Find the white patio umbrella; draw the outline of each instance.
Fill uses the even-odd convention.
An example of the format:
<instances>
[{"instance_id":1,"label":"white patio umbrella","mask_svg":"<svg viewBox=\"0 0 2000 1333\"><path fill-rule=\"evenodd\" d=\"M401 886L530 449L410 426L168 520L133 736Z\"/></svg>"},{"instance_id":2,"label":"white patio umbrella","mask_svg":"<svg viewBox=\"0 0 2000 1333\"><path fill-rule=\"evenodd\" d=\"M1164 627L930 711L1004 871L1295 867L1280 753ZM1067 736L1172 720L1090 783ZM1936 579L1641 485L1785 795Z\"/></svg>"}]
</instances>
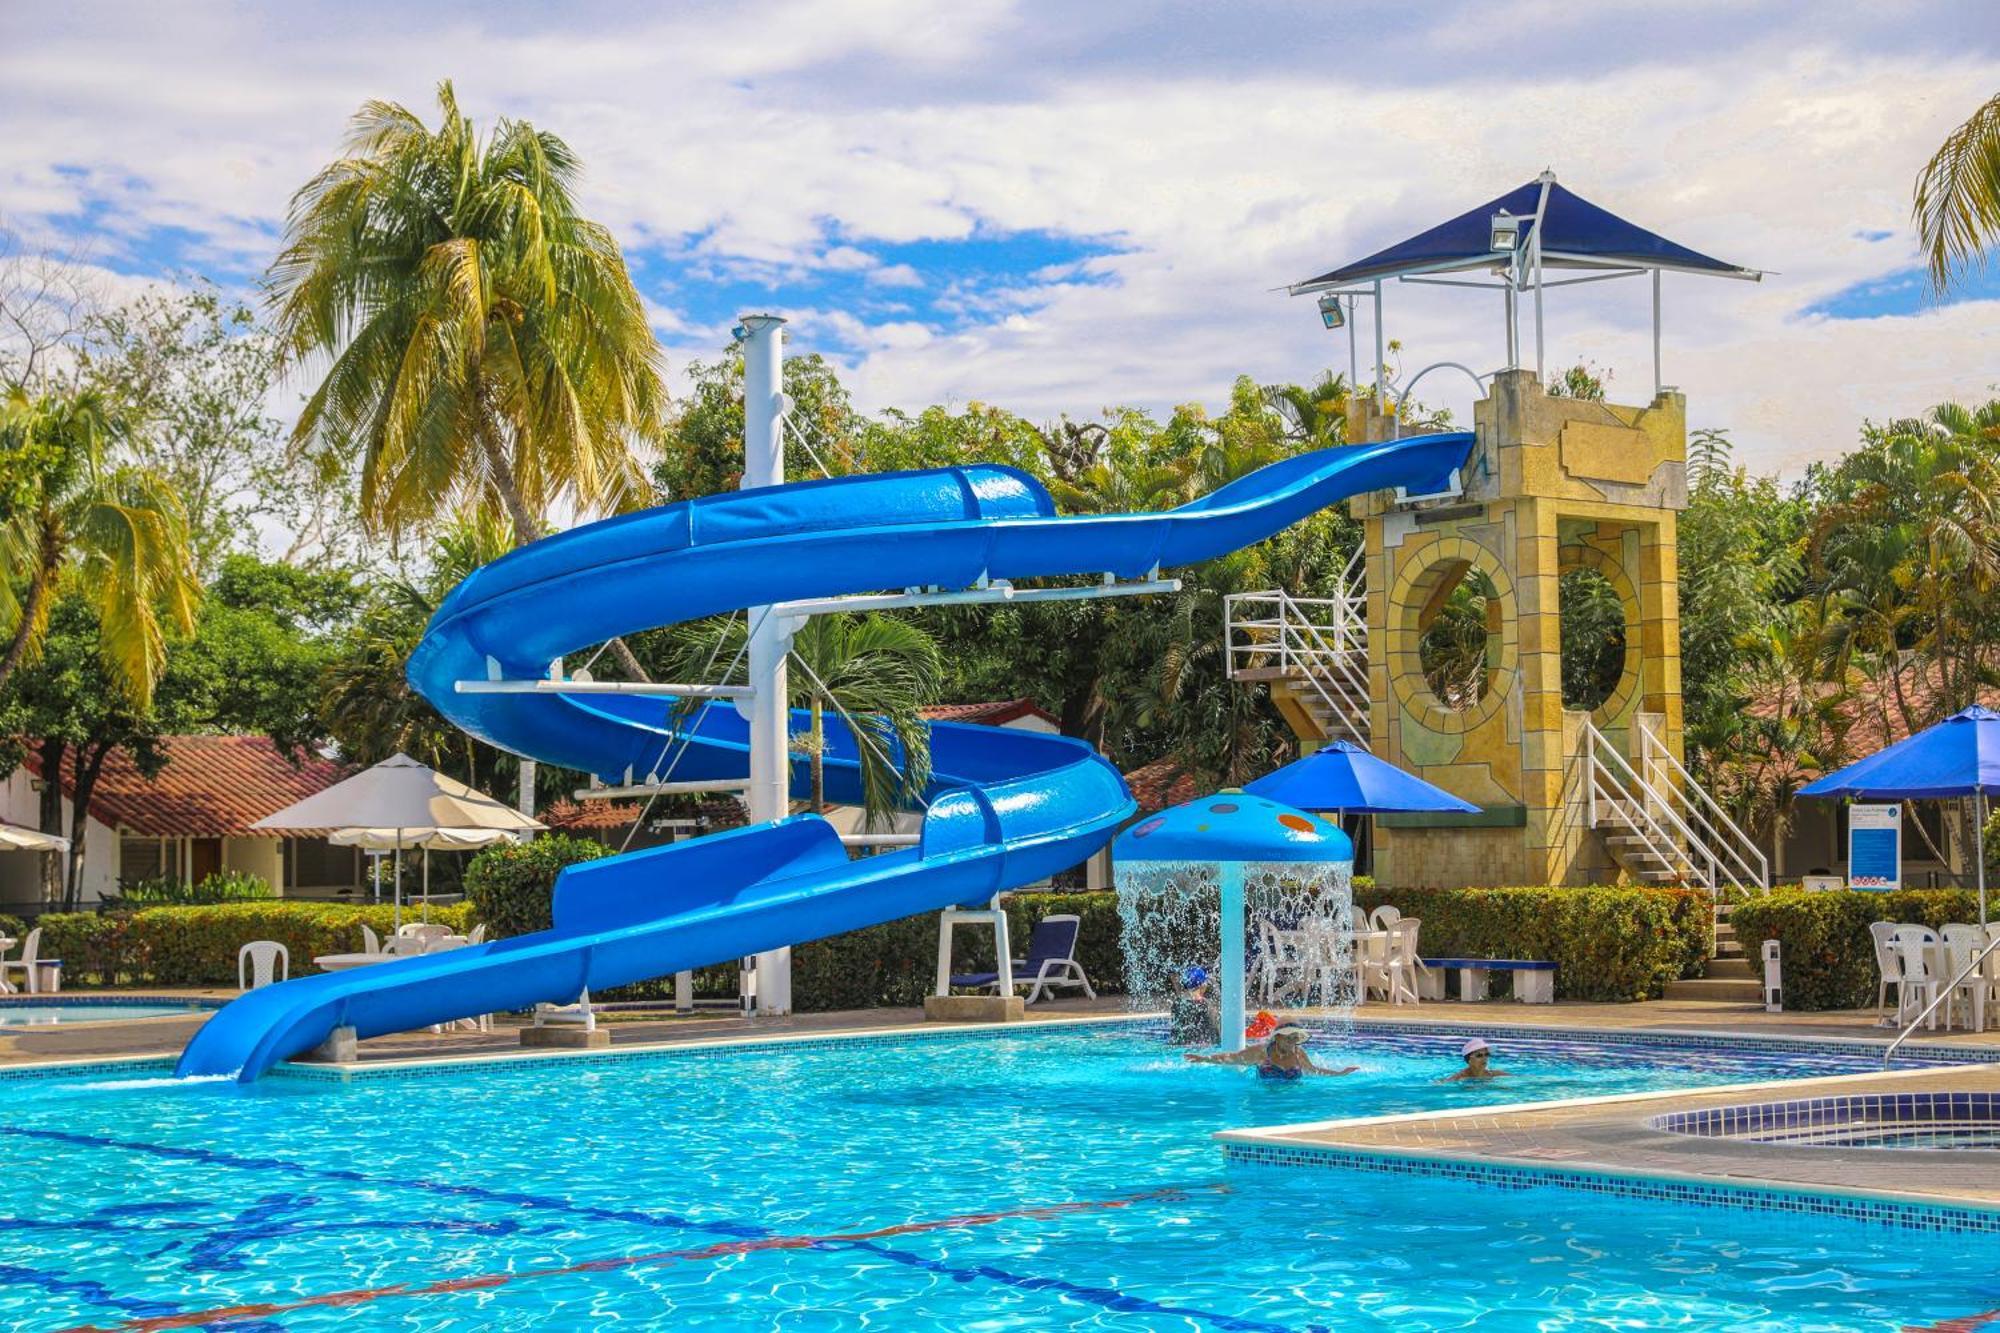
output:
<instances>
[{"instance_id":1,"label":"white patio umbrella","mask_svg":"<svg viewBox=\"0 0 2000 1333\"><path fill-rule=\"evenodd\" d=\"M337 830L329 835L329 842L335 845L355 846L374 851L398 851L406 847L422 849L422 920L428 921L428 855L430 850L473 850L515 837L517 831L494 828L463 828L434 826L414 829L377 828L352 828ZM396 919L400 926L400 884L398 880Z\"/></svg>"},{"instance_id":2,"label":"white patio umbrella","mask_svg":"<svg viewBox=\"0 0 2000 1333\"><path fill-rule=\"evenodd\" d=\"M68 838L10 824L0 823L0 851L12 850L61 853L63 860L63 879L67 881L69 870L69 856L71 844Z\"/></svg>"},{"instance_id":3,"label":"white patio umbrella","mask_svg":"<svg viewBox=\"0 0 2000 1333\"><path fill-rule=\"evenodd\" d=\"M394 850L397 881L395 920L400 927L400 859L403 848L421 846L421 836L446 830L510 833L543 829L542 825L499 800L444 775L400 753L254 823L253 830L334 830L387 835L386 841L376 844Z\"/></svg>"}]
</instances>

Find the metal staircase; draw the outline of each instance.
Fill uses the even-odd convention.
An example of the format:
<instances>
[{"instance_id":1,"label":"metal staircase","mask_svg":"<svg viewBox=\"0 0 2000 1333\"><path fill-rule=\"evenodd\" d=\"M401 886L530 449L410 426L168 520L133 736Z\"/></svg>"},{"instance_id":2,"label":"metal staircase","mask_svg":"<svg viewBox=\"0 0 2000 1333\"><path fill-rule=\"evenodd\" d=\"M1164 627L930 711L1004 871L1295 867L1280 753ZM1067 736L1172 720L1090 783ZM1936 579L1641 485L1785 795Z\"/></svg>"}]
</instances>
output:
<instances>
[{"instance_id":1,"label":"metal staircase","mask_svg":"<svg viewBox=\"0 0 2000 1333\"><path fill-rule=\"evenodd\" d=\"M1268 683L1273 701L1302 740L1318 745L1344 738L1366 747L1370 741L1366 598L1362 583L1362 552L1358 547L1343 570L1337 596L1326 598L1295 597L1281 589L1231 594L1224 598L1225 638L1229 676L1231 680Z\"/></svg>"},{"instance_id":2,"label":"metal staircase","mask_svg":"<svg viewBox=\"0 0 2000 1333\"><path fill-rule=\"evenodd\" d=\"M1715 947L1703 979L1669 982L1667 998L1754 1002L1761 996L1756 976L1729 923L1731 894L1767 890L1771 882L1766 855L1695 781L1647 720L1641 720L1633 727L1633 757L1629 758L1588 720L1582 738L1587 825L1599 833L1612 859L1634 879L1645 883L1705 888L1715 896Z\"/></svg>"}]
</instances>

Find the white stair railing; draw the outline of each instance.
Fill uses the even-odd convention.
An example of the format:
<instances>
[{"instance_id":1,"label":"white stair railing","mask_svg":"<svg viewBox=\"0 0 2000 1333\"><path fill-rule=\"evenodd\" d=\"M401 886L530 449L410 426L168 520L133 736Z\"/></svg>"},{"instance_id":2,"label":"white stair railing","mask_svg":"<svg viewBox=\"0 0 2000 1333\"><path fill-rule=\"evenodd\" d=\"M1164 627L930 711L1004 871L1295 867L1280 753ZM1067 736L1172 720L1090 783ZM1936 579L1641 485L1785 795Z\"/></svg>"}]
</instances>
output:
<instances>
[{"instance_id":1,"label":"white stair railing","mask_svg":"<svg viewBox=\"0 0 2000 1333\"><path fill-rule=\"evenodd\" d=\"M1592 827L1608 830L1635 846L1639 857L1682 880L1716 892L1728 887L1745 891L1768 889L1768 868L1763 854L1696 783L1649 727L1640 723L1640 767L1636 769L1623 752L1587 720L1583 734L1587 820Z\"/></svg>"},{"instance_id":2,"label":"white stair railing","mask_svg":"<svg viewBox=\"0 0 2000 1333\"><path fill-rule=\"evenodd\" d=\"M1753 840L1694 779L1647 720L1638 721L1641 778L1656 798L1674 806L1715 862L1729 873L1731 882L1740 888L1770 889L1769 859Z\"/></svg>"},{"instance_id":3,"label":"white stair railing","mask_svg":"<svg viewBox=\"0 0 2000 1333\"><path fill-rule=\"evenodd\" d=\"M1622 752L1591 723L1583 722L1584 792L1587 822L1592 828L1609 829L1638 844L1639 854L1679 880L1713 887L1718 867L1699 847L1699 839L1668 803L1657 800Z\"/></svg>"},{"instance_id":4,"label":"white stair railing","mask_svg":"<svg viewBox=\"0 0 2000 1333\"><path fill-rule=\"evenodd\" d=\"M1365 745L1369 739L1366 598L1360 588L1361 554L1358 548L1343 572L1339 596L1328 598L1298 598L1280 589L1232 594L1224 598L1226 659L1232 680L1288 680L1308 687L1321 706L1330 733L1344 732Z\"/></svg>"}]
</instances>

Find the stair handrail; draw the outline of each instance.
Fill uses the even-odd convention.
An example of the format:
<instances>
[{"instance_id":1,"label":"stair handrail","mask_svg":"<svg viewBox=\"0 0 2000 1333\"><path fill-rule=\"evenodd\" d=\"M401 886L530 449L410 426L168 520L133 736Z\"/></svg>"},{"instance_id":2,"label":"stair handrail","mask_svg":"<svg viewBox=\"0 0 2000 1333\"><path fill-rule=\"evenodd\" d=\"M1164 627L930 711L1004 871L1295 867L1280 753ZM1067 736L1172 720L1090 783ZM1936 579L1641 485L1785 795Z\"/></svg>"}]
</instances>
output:
<instances>
[{"instance_id":1,"label":"stair handrail","mask_svg":"<svg viewBox=\"0 0 2000 1333\"><path fill-rule=\"evenodd\" d=\"M1624 799L1647 826L1643 828L1629 816L1626 824L1647 843L1648 851L1671 868L1677 861L1684 863L1689 874L1698 873L1699 868L1691 849L1699 845L1699 840L1670 805L1662 804L1661 811L1686 842L1687 846L1678 846L1654 817L1643 799L1650 791L1626 758L1593 723L1586 719L1583 723L1586 769L1587 818L1593 827L1597 825L1598 769L1611 767L1603 763L1598 752L1603 750L1631 782L1632 790L1620 792ZM1602 799L1615 801L1608 791ZM1711 854L1711 882L1715 878Z\"/></svg>"},{"instance_id":2,"label":"stair handrail","mask_svg":"<svg viewBox=\"0 0 2000 1333\"><path fill-rule=\"evenodd\" d=\"M1711 834L1704 842L1719 844L1722 852L1734 859L1738 871L1760 890L1769 891L1770 875L1768 857L1699 783L1646 721L1642 719L1637 722L1641 740L1642 763L1650 770L1653 763L1662 763L1675 782L1668 784L1689 800L1690 816ZM1647 785L1657 793L1658 787L1649 781ZM1722 836L1725 829L1731 838Z\"/></svg>"},{"instance_id":3,"label":"stair handrail","mask_svg":"<svg viewBox=\"0 0 2000 1333\"><path fill-rule=\"evenodd\" d=\"M1369 733L1366 713L1327 688L1327 677L1338 681L1355 698L1366 699L1368 692L1367 677L1352 659L1366 652L1366 620L1354 614L1352 593L1336 598L1296 597L1282 588L1224 595L1225 629L1228 666L1232 675L1245 668L1243 659L1275 653L1280 670L1303 677L1337 724L1364 741ZM1239 607L1267 602L1273 609L1273 615L1250 620L1240 616ZM1332 608L1329 625L1317 624L1308 607ZM1246 637L1259 630L1275 633L1275 639L1239 641L1239 632Z\"/></svg>"},{"instance_id":4,"label":"stair handrail","mask_svg":"<svg viewBox=\"0 0 2000 1333\"><path fill-rule=\"evenodd\" d=\"M1988 956L2000 947L2000 931L1989 930L1988 942L1958 974L1945 986L1937 991L1928 1005L1890 1043L1884 1052L1882 1067L1886 1069L1897 1050L1919 1026L1923 1024L1938 1007L1949 999L1968 976L1981 968Z\"/></svg>"}]
</instances>

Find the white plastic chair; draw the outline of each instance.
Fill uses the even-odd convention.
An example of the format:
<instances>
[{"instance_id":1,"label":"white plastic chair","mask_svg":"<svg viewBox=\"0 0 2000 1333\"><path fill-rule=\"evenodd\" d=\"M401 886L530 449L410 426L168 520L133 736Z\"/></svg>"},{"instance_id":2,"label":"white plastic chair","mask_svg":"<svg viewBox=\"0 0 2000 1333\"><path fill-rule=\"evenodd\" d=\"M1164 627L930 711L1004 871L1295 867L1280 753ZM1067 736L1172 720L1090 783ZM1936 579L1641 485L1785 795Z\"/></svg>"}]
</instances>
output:
<instances>
[{"instance_id":1,"label":"white plastic chair","mask_svg":"<svg viewBox=\"0 0 2000 1333\"><path fill-rule=\"evenodd\" d=\"M261 940L246 943L238 951L238 985L240 990L255 990L289 978L289 953L285 945L276 941ZM249 976L246 982L246 964Z\"/></svg>"},{"instance_id":2,"label":"white plastic chair","mask_svg":"<svg viewBox=\"0 0 2000 1333\"><path fill-rule=\"evenodd\" d=\"M1878 971L1878 1020L1887 1014L1887 992L1892 987L1898 988L1899 1013L1901 1006L1901 957L1892 944L1892 937L1898 927L1896 922L1878 921L1869 925Z\"/></svg>"},{"instance_id":3,"label":"white plastic chair","mask_svg":"<svg viewBox=\"0 0 2000 1333\"><path fill-rule=\"evenodd\" d=\"M467 937L467 945L473 945L483 943L486 935L487 927L483 922L474 926Z\"/></svg>"},{"instance_id":4,"label":"white plastic chair","mask_svg":"<svg viewBox=\"0 0 2000 1333\"><path fill-rule=\"evenodd\" d=\"M20 959L0 961L0 984L5 984L8 973L18 970L22 973L26 991L30 994L41 993L45 972L51 973L51 991L60 991L59 975L55 971L61 967L61 960L39 958L39 947L42 929L38 926L30 930L25 939ZM20 989L7 985L9 991Z\"/></svg>"},{"instance_id":5,"label":"white plastic chair","mask_svg":"<svg viewBox=\"0 0 2000 1333\"><path fill-rule=\"evenodd\" d=\"M1898 925L1892 934L1891 943L1899 958L1900 976L1898 1017L1900 1022L1908 1022L1936 999L1943 980L1936 975L1936 949L1939 942L1936 933L1927 927L1912 925ZM1936 1008L1932 1008L1926 1023L1927 1028L1935 1029L1937 1022Z\"/></svg>"},{"instance_id":6,"label":"white plastic chair","mask_svg":"<svg viewBox=\"0 0 2000 1333\"><path fill-rule=\"evenodd\" d=\"M1942 928L1943 947L1941 951L1944 974L1938 978L1938 984L1947 985L1969 967L1987 943L1986 928L1967 924L1950 924ZM1947 1031L1952 1027L1954 1014L1962 1011L1972 1031L1983 1031L1985 1024L1986 1003L1992 984L1982 972L1967 977L1956 986L1944 1005Z\"/></svg>"},{"instance_id":7,"label":"white plastic chair","mask_svg":"<svg viewBox=\"0 0 2000 1333\"><path fill-rule=\"evenodd\" d=\"M364 924L360 927L363 939L363 952L369 954L381 954L383 950L380 939L370 926Z\"/></svg>"},{"instance_id":8,"label":"white plastic chair","mask_svg":"<svg viewBox=\"0 0 2000 1333\"><path fill-rule=\"evenodd\" d=\"M1420 920L1400 917L1389 926L1390 935L1387 951L1388 989L1390 1004L1419 1004L1419 974L1426 970L1419 957Z\"/></svg>"},{"instance_id":9,"label":"white plastic chair","mask_svg":"<svg viewBox=\"0 0 2000 1333\"><path fill-rule=\"evenodd\" d=\"M433 944L454 934L450 927L435 923L405 923L387 946L389 952L413 956L429 952Z\"/></svg>"},{"instance_id":10,"label":"white plastic chair","mask_svg":"<svg viewBox=\"0 0 2000 1333\"><path fill-rule=\"evenodd\" d=\"M1371 929L1379 931L1386 931L1403 918L1399 909L1386 904L1375 908L1368 918Z\"/></svg>"}]
</instances>

